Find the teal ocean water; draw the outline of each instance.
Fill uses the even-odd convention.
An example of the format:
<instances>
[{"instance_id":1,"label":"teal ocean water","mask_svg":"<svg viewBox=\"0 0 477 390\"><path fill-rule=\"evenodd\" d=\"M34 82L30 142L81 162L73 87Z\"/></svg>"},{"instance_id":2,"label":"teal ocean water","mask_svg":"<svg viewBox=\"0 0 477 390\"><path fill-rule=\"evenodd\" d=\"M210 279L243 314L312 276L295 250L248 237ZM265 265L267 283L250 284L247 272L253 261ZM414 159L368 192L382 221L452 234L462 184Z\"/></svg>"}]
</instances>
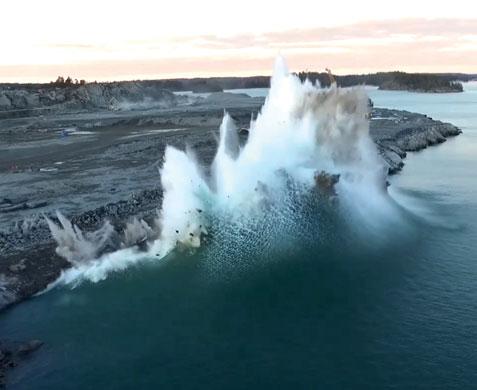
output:
<instances>
[{"instance_id":1,"label":"teal ocean water","mask_svg":"<svg viewBox=\"0 0 477 390\"><path fill-rule=\"evenodd\" d=\"M286 236L271 235L266 225L236 236L220 237L195 255L175 254L165 262L139 265L112 275L101 283L84 283L75 289L58 288L15 307L0 316L0 337L21 340L39 337L46 345L27 362L11 372L10 389L196 389L304 388L327 389L474 389L477 382L477 83L467 83L465 93L437 95L367 90L375 105L424 113L434 118L452 122L462 128L463 134L438 146L408 155L404 172L391 178L390 194L407 209L403 211L405 223L365 235L343 226L332 210L315 210L311 207L289 212L296 217L288 223L294 227Z\"/></svg>"}]
</instances>

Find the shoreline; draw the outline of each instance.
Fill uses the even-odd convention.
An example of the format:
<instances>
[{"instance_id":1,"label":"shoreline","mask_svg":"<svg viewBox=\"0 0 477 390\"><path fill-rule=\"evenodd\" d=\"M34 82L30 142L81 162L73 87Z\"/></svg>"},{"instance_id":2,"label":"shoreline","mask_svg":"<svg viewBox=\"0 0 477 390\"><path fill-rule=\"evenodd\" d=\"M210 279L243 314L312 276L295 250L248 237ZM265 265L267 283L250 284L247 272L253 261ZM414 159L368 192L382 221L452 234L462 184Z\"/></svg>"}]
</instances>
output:
<instances>
[{"instance_id":1,"label":"shoreline","mask_svg":"<svg viewBox=\"0 0 477 390\"><path fill-rule=\"evenodd\" d=\"M225 105L241 130L248 128L250 117L260 110L263 99L246 98L242 95L218 93L214 99L207 99L205 104L182 107L175 110L130 111L123 113L94 113L51 117L38 124L38 118L16 120L18 134L7 147L11 154L22 153L23 159L15 163L17 172L8 172L8 156L0 159L0 180L4 181L5 194L0 201L0 310L30 297L52 283L70 263L55 254L55 245L42 215L52 216L59 209L82 230L96 230L107 218L119 234L127 220L137 217L147 220L153 218L162 198L158 169L166 145L173 145L183 149L188 146L195 150L202 166L206 169L210 166L216 150L215 136L223 114L218 105ZM370 120L370 135L388 167L389 174L395 174L402 170L407 152L416 151L444 142L446 138L460 134L461 130L451 124L431 119L425 115L397 110L374 108ZM58 131L37 134L40 127L47 126L67 127L74 121L79 135L58 136ZM5 133L5 125L0 122L0 135ZM37 123L36 129L31 127L30 119ZM246 137L246 131L241 131L241 138Z\"/></svg>"},{"instance_id":2,"label":"shoreline","mask_svg":"<svg viewBox=\"0 0 477 390\"><path fill-rule=\"evenodd\" d=\"M170 108L154 108L119 111L68 112L52 116L0 119L0 137L7 142L0 146L0 177L5 191L0 198L0 313L46 289L72 264L55 253L56 244L42 215L52 216L59 209L83 231L97 230L106 219L111 222L117 235L121 234L126 223L135 217L148 221L154 218L162 200L162 192L158 171L165 147L170 144L180 148L190 147L196 152L199 162L207 172L217 149L216 136L225 108L236 122L241 140L245 142L251 117L256 115L265 99L230 93L216 93L204 99ZM449 137L459 135L462 131L452 124L434 120L422 114L382 108L372 108L370 120L370 134L391 175L402 170L407 152L418 151L443 142ZM5 372L42 345L37 339L19 345L0 341L0 388L5 385Z\"/></svg>"}]
</instances>

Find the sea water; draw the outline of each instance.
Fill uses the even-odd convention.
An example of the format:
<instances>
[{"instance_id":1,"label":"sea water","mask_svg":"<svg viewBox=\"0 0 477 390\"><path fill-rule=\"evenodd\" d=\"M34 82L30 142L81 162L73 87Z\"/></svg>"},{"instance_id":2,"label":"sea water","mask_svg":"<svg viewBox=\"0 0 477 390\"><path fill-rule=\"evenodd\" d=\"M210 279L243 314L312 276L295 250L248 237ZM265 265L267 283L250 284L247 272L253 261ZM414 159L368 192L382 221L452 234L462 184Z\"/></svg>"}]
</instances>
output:
<instances>
[{"instance_id":1,"label":"sea water","mask_svg":"<svg viewBox=\"0 0 477 390\"><path fill-rule=\"evenodd\" d=\"M402 208L407 223L386 228L384 236L364 238L335 215L332 208L319 209L320 227L326 221L327 230L316 226L317 216L304 206L287 214L301 216L300 240L293 234L270 238L266 231L276 231L258 220L236 236L224 237L229 244L213 251L219 239L192 255L174 251L166 262L145 262L113 274L100 283L84 283L74 289L58 288L8 310L0 316L0 337L21 340L39 337L46 345L9 375L11 389L231 388L410 389L473 389L477 378L477 85L468 82L462 94L421 94L367 89L375 105L424 113L436 119L449 121L462 128L463 134L442 144L417 153L409 153L403 172L391 178L390 194Z\"/></svg>"}]
</instances>

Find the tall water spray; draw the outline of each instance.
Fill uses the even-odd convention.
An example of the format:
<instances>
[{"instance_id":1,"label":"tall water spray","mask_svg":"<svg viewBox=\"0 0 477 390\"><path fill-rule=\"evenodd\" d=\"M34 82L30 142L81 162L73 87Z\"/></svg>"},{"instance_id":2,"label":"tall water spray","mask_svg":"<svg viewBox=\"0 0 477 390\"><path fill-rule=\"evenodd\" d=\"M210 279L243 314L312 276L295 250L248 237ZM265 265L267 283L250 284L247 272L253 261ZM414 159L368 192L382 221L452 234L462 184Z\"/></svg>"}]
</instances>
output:
<instances>
[{"instance_id":1,"label":"tall water spray","mask_svg":"<svg viewBox=\"0 0 477 390\"><path fill-rule=\"evenodd\" d=\"M258 116L251 121L247 142L241 147L236 127L231 117L226 112L221 125L218 147L209 178L202 171L191 153L170 146L166 148L161 174L161 182L164 193L163 202L160 209L157 238L149 242L146 254L131 248L104 255L98 259L85 259L82 255L80 266L74 252L78 246L75 237L65 238L71 230L78 236L78 229L67 225L65 230L51 225L53 235L60 245L58 251L59 255L76 259L73 263L75 269L69 271L68 280L80 276L99 281L110 272L145 258L152 259L162 258L178 247L197 248L219 218L226 215L231 225L237 221L244 225L272 205L276 211L283 207L283 199L299 203L300 195L315 191L324 182L332 188L327 189L339 200L339 208L346 211L352 219L364 224L375 224L388 217L392 208L386 190L386 169L369 135L368 98L362 88L342 89L333 84L330 88L323 88L308 81L302 82L296 75L289 72L283 58L277 58L268 96ZM142 223L130 225L139 227L139 231L150 231ZM329 196L318 198L317 202L329 202ZM95 253L88 245L88 253ZM84 241L84 236L79 234L80 239ZM293 196L289 196L292 187ZM336 179L326 182L331 177Z\"/></svg>"}]
</instances>

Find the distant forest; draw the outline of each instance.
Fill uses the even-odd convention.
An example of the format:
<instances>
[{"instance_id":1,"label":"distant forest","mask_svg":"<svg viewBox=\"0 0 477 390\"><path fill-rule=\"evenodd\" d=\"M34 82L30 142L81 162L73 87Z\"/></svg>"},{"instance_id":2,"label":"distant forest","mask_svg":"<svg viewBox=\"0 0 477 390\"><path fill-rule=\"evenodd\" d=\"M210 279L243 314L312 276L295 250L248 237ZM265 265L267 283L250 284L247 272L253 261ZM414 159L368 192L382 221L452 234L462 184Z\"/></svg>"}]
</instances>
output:
<instances>
[{"instance_id":1,"label":"distant forest","mask_svg":"<svg viewBox=\"0 0 477 390\"><path fill-rule=\"evenodd\" d=\"M464 74L458 73L434 74L395 72L380 72L372 74L333 76L339 86L346 87L361 85L370 85L379 87L383 89L400 89L429 91L433 90L446 92L447 91L462 91L462 86L461 81L466 81L477 79L477 75ZM163 88L175 91L192 91L197 93L204 92L216 92L231 89L266 88L270 86L270 77L266 76L252 76L250 77L223 77L180 79L159 80L151 81L143 81L146 83L156 83ZM297 75L303 80L307 78L313 82L318 80L320 84L325 87L330 85L331 80L329 74L325 72L301 72Z\"/></svg>"},{"instance_id":2,"label":"distant forest","mask_svg":"<svg viewBox=\"0 0 477 390\"><path fill-rule=\"evenodd\" d=\"M348 87L358 85L370 85L379 87L380 89L393 90L404 90L430 92L463 92L463 87L460 81L468 81L476 78L476 75L460 74L454 73L442 74L408 73L396 71L394 72L382 72L371 74L355 75L333 76L339 86ZM303 80L307 78L313 82L318 80L322 86L329 86L331 81L329 74L325 73L307 72L300 72L299 77Z\"/></svg>"},{"instance_id":3,"label":"distant forest","mask_svg":"<svg viewBox=\"0 0 477 390\"><path fill-rule=\"evenodd\" d=\"M376 86L382 89L419 91L430 92L458 92L463 90L461 82L472 80L477 80L477 74L449 73L408 73L397 71L393 72L381 72L369 74L351 75L336 75L332 76L339 86L346 87L361 85L367 85ZM138 80L129 82L139 83L146 87L151 87L167 89L173 91L190 91L198 93L205 92L217 92L229 89L264 88L270 87L270 76L252 76L250 77L226 77L165 79L161 80ZM71 77L64 78L60 76L49 84L0 84L0 88L14 88L20 86L24 89L77 88L90 83L83 80L73 82ZM303 80L308 79L314 82L318 81L324 87L331 85L331 76L325 72L301 72L297 75ZM100 84L128 83L128 81L121 82L101 83Z\"/></svg>"}]
</instances>

